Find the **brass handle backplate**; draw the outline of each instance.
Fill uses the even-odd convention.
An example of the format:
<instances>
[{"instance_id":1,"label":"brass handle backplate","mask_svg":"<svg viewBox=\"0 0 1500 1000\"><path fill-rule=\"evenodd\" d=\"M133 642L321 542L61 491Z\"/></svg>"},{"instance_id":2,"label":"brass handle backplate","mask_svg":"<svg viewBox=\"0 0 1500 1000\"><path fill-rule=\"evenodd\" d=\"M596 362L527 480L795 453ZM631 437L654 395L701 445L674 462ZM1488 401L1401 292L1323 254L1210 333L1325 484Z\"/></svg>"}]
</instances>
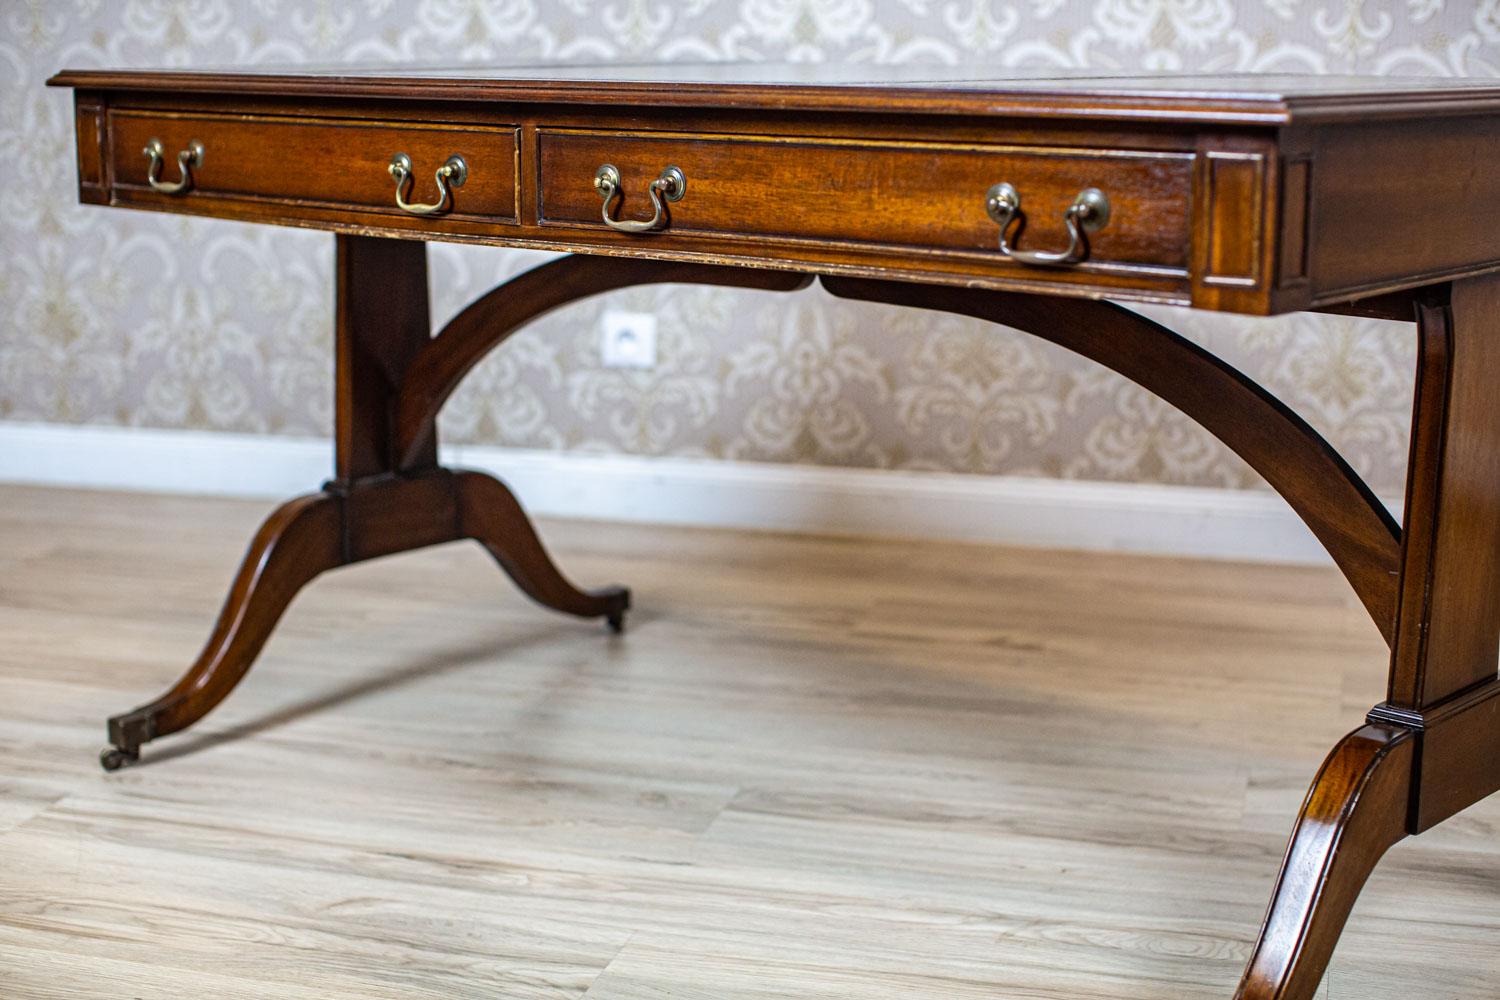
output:
<instances>
[{"instance_id":1,"label":"brass handle backplate","mask_svg":"<svg viewBox=\"0 0 1500 1000\"><path fill-rule=\"evenodd\" d=\"M434 173L440 196L437 202L428 204L410 203L405 200L404 192L413 173L413 166L410 157L404 153L396 153L391 160L387 169L396 182L395 203L402 210L415 215L434 215L450 206L453 199L452 189L462 187L467 178L467 164L460 155L451 155Z\"/></svg>"},{"instance_id":2,"label":"brass handle backplate","mask_svg":"<svg viewBox=\"0 0 1500 1000\"><path fill-rule=\"evenodd\" d=\"M1089 253L1088 235L1105 227L1110 218L1110 204L1106 195L1097 188L1084 188L1065 212L1065 222L1070 235L1070 244L1064 251L1024 251L1016 249L1007 242L1007 234L1013 222L1021 217L1021 197L1016 188L1009 183L999 183L990 188L986 196L986 212L1000 226L999 249L1003 255L1022 264L1042 266L1070 265L1087 260Z\"/></svg>"},{"instance_id":3,"label":"brass handle backplate","mask_svg":"<svg viewBox=\"0 0 1500 1000\"><path fill-rule=\"evenodd\" d=\"M165 156L165 147L161 140L153 137L143 149L143 153L149 160L147 181L152 190L171 195L188 192L193 186L192 168L201 167L206 149L200 141L194 140L176 155L181 178L175 182L166 182L159 178Z\"/></svg>"},{"instance_id":4,"label":"brass handle backplate","mask_svg":"<svg viewBox=\"0 0 1500 1000\"><path fill-rule=\"evenodd\" d=\"M618 231L637 234L655 231L665 227L668 215L665 202L679 202L685 193L687 181L684 172L676 166L668 166L649 186L648 191L654 207L652 219L640 221L619 221L611 218L610 209L615 196L621 192L621 174L613 164L603 164L595 173L593 184L603 200L602 217L605 224Z\"/></svg>"}]
</instances>

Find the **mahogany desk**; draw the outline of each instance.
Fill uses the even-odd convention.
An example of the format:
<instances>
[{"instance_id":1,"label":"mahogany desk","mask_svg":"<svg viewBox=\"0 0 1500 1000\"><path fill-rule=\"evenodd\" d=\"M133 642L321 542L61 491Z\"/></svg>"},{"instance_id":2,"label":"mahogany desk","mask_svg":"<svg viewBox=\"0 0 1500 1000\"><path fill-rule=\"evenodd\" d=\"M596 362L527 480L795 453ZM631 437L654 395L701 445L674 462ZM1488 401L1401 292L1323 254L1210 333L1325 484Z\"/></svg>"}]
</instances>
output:
<instances>
[{"instance_id":1,"label":"mahogany desk","mask_svg":"<svg viewBox=\"0 0 1500 1000\"><path fill-rule=\"evenodd\" d=\"M1238 997L1293 1000L1312 997L1354 900L1383 852L1500 789L1500 169L1500 87L1461 82L1296 77L989 79L954 71L724 66L266 72L62 72L50 83L75 88L79 194L84 202L333 230L337 232L335 476L318 491L280 506L255 537L202 656L164 697L109 721L108 770L137 759L141 744L192 725L235 687L296 591L327 568L463 537L480 541L524 591L546 607L622 626L628 590L577 590L550 561L515 497L494 478L437 464L435 416L456 385L484 355L530 319L578 298L646 282L691 282L785 291L819 280L834 295L978 316L1047 339L1115 369L1200 421L1271 483L1325 545L1391 648L1388 696L1331 753L1312 784ZM1169 330L1116 304L1134 300L1255 314L1319 309L1413 321L1419 346L1405 521L1399 526L1328 442L1259 385ZM424 240L574 250L487 293L431 336Z\"/></svg>"}]
</instances>

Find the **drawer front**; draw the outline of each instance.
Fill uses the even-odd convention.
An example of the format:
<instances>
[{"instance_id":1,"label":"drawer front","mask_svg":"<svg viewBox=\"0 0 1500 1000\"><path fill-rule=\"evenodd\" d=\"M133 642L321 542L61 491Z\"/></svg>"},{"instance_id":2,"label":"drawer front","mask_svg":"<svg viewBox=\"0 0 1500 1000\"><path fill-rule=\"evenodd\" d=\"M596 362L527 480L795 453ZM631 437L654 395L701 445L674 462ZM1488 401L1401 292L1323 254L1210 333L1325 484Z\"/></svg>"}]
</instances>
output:
<instances>
[{"instance_id":1,"label":"drawer front","mask_svg":"<svg viewBox=\"0 0 1500 1000\"><path fill-rule=\"evenodd\" d=\"M622 193L610 206L615 220L648 219L653 215L647 187L669 165L680 167L687 180L682 199L671 205L666 234L710 234L717 238L751 237L909 248L929 252L984 256L1008 265L998 250L999 225L986 212L986 193L996 183L1009 182L1021 196L1021 220L1009 226L1010 243L1018 250L1060 251L1070 242L1064 213L1084 188L1100 188L1110 201L1110 220L1089 241L1089 258L1078 269L1185 273L1188 266L1193 155L1185 152L913 143L879 143L745 136L699 136L542 129L539 135L539 223L544 226L603 226L601 196L592 183L597 168L609 162L619 169Z\"/></svg>"},{"instance_id":2,"label":"drawer front","mask_svg":"<svg viewBox=\"0 0 1500 1000\"><path fill-rule=\"evenodd\" d=\"M418 218L396 206L396 183L388 168L395 153L406 153L412 162L412 176L403 193L409 203L436 203L441 196L434 174L453 154L463 157L467 170L463 185L453 189L451 205L428 219L516 223L519 198L517 188L518 128L401 122L377 123L316 119L220 115L185 115L116 111L110 113L108 148L115 194L130 199L138 192L183 202L227 198L270 201L282 205L375 212ZM151 140L159 139L166 152L159 179L174 183L179 177L177 153L198 141L204 150L201 164L192 169L192 188L176 195L162 195L152 191L147 179L150 160L142 151Z\"/></svg>"}]
</instances>

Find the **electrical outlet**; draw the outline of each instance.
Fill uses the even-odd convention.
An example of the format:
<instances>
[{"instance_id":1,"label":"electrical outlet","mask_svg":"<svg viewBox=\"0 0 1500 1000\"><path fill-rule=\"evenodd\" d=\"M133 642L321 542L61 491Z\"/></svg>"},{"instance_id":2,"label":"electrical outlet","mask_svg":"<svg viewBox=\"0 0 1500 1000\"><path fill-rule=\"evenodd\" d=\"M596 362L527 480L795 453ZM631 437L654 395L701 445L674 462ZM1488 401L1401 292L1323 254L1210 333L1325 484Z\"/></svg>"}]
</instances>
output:
<instances>
[{"instance_id":1,"label":"electrical outlet","mask_svg":"<svg viewBox=\"0 0 1500 1000\"><path fill-rule=\"evenodd\" d=\"M601 358L605 367L650 369L656 365L656 347L657 319L655 314L606 309L601 318Z\"/></svg>"}]
</instances>

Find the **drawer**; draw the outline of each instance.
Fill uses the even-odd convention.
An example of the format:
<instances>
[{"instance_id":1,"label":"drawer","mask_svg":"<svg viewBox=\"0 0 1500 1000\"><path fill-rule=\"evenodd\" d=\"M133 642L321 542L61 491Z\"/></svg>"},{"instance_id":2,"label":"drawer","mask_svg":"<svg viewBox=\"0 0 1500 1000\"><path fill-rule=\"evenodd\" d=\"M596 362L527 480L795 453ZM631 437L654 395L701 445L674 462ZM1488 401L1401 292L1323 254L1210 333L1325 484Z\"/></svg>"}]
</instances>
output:
<instances>
[{"instance_id":1,"label":"drawer","mask_svg":"<svg viewBox=\"0 0 1500 1000\"><path fill-rule=\"evenodd\" d=\"M107 149L116 200L155 200L168 197L188 210L194 201L229 199L272 202L277 205L390 214L399 217L516 223L519 134L518 128L407 122L376 122L258 116L169 114L117 110L109 114ZM388 169L394 154L406 153L413 166L403 194L411 204L437 203L441 196L434 173L452 156L461 156L466 169L464 179L442 211L427 217L405 212L396 205L396 182ZM202 162L193 168L191 188L170 196L151 190L147 178L150 160L142 151L155 138L166 151L158 179L169 183L179 180L178 153L194 142L203 144Z\"/></svg>"},{"instance_id":2,"label":"drawer","mask_svg":"<svg viewBox=\"0 0 1500 1000\"><path fill-rule=\"evenodd\" d=\"M1089 239L1089 257L1076 269L1186 273L1189 259L1193 154L1186 152L904 142L877 143L821 139L544 129L539 131L539 225L604 228L601 198L593 183L596 170L606 162L619 169L622 193L611 205L616 220L649 219L653 213L647 186L670 165L680 168L687 180L682 198L669 206L669 221L664 231L621 239L651 239L663 234L808 241L843 247L855 244L988 259L1007 267L1022 267L1003 258L998 249L999 226L986 210L986 193L996 183L1007 182L1020 193L1021 214L1007 231L1016 250L1058 251L1070 243L1064 214L1083 189L1103 190L1111 205L1107 224Z\"/></svg>"}]
</instances>

